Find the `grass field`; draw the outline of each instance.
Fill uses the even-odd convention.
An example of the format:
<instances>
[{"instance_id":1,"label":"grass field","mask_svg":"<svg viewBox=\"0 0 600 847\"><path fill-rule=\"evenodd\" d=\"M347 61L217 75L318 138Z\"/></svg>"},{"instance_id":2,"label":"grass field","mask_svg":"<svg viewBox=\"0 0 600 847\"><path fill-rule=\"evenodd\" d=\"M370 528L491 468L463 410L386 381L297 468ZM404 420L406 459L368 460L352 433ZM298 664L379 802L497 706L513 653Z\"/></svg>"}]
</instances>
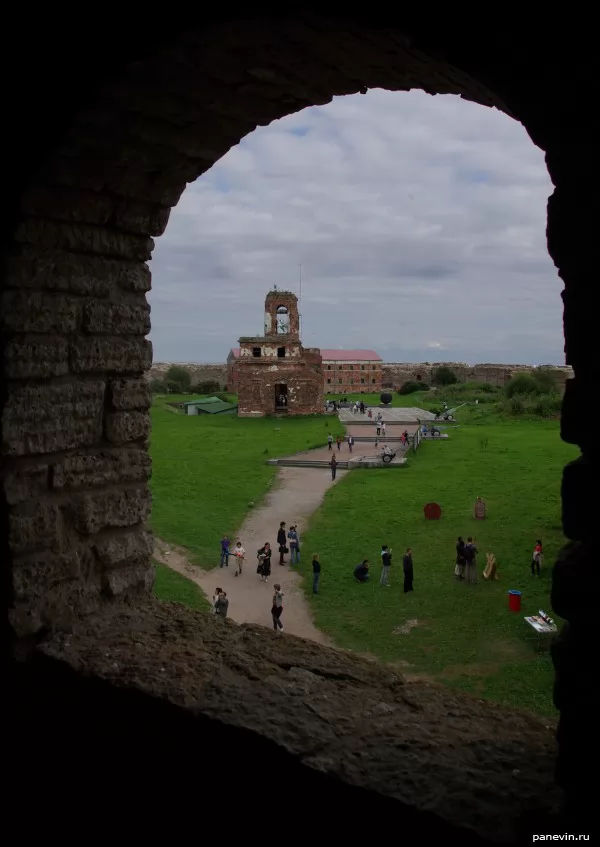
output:
<instances>
[{"instance_id":1,"label":"grass field","mask_svg":"<svg viewBox=\"0 0 600 847\"><path fill-rule=\"evenodd\" d=\"M267 459L324 445L329 429L335 434L344 431L336 418L320 416L282 419L240 419L235 416L187 416L173 413L165 408L164 400L158 399L152 409L152 430L151 453L153 460L152 492L153 496L152 526L159 538L188 548L191 561L206 568L218 564L219 540L224 532L233 537L252 505L258 505L273 480L276 469L266 464Z\"/></svg>"},{"instance_id":2,"label":"grass field","mask_svg":"<svg viewBox=\"0 0 600 847\"><path fill-rule=\"evenodd\" d=\"M329 492L322 507L313 517L309 530L303 534L303 571L310 591L310 554L319 551L323 567L320 595L309 594L318 626L331 635L340 646L375 655L387 661L400 663L408 673L427 676L491 699L551 715L552 668L548 652L538 653L522 616L549 609L550 569L556 553L564 541L561 530L559 490L561 467L576 455L574 449L560 442L556 422L525 422L453 429L448 442L424 443L408 467L399 471L354 471ZM474 535L480 552L478 570L481 575L487 551L497 556L500 581L469 586L456 582L453 576L456 536ZM414 549L415 593L403 595L401 557L409 544ZM379 587L381 543L393 547L392 588ZM540 580L531 578L529 568L533 546L539 536L545 543L545 570ZM352 579L353 566L365 556L373 562L371 582L361 586ZM507 589L523 591L523 612L519 615L508 612ZM422 507L431 500L439 503L444 511L440 521L425 521ZM485 522L472 519L473 502L481 494L489 507ZM393 630L413 619L420 623L407 634L395 635Z\"/></svg>"},{"instance_id":3,"label":"grass field","mask_svg":"<svg viewBox=\"0 0 600 847\"><path fill-rule=\"evenodd\" d=\"M202 591L195 583L166 566L155 561L156 575L154 590L154 594L159 600L180 603L191 608L203 611L209 611L210 603Z\"/></svg>"}]
</instances>

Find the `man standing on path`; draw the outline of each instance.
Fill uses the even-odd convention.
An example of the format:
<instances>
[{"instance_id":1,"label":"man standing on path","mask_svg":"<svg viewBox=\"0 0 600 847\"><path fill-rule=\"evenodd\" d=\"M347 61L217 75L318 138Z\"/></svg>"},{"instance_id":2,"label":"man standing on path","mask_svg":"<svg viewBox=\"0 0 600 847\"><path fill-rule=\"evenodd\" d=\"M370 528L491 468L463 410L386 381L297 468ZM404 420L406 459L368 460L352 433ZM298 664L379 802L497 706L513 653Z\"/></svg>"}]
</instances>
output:
<instances>
[{"instance_id":1,"label":"man standing on path","mask_svg":"<svg viewBox=\"0 0 600 847\"><path fill-rule=\"evenodd\" d=\"M286 541L285 522L281 522L280 525L277 536L277 543L279 547L279 564L284 566L285 562L284 557L286 550Z\"/></svg>"},{"instance_id":2,"label":"man standing on path","mask_svg":"<svg viewBox=\"0 0 600 847\"><path fill-rule=\"evenodd\" d=\"M404 585L404 594L413 591L413 570L412 549L408 547L405 554L403 557Z\"/></svg>"},{"instance_id":3,"label":"man standing on path","mask_svg":"<svg viewBox=\"0 0 600 847\"><path fill-rule=\"evenodd\" d=\"M333 438L332 434L330 432L327 437L328 449L330 451L332 450Z\"/></svg>"},{"instance_id":4,"label":"man standing on path","mask_svg":"<svg viewBox=\"0 0 600 847\"><path fill-rule=\"evenodd\" d=\"M336 439L337 450L340 451L341 449L342 438L339 434Z\"/></svg>"},{"instance_id":5,"label":"man standing on path","mask_svg":"<svg viewBox=\"0 0 600 847\"><path fill-rule=\"evenodd\" d=\"M392 559L392 550L386 545L382 545L381 557L382 559L382 571L380 581L380 586L390 587L389 579L389 575Z\"/></svg>"},{"instance_id":6,"label":"man standing on path","mask_svg":"<svg viewBox=\"0 0 600 847\"><path fill-rule=\"evenodd\" d=\"M281 616L283 609L283 593L279 584L274 584L274 592L272 600L272 605L271 612L274 630L279 634L283 631L283 626L281 622Z\"/></svg>"},{"instance_id":7,"label":"man standing on path","mask_svg":"<svg viewBox=\"0 0 600 847\"><path fill-rule=\"evenodd\" d=\"M216 600L215 605L215 611L217 615L223 618L226 618L228 613L228 607L229 603L226 592L221 591Z\"/></svg>"},{"instance_id":8,"label":"man standing on path","mask_svg":"<svg viewBox=\"0 0 600 847\"><path fill-rule=\"evenodd\" d=\"M228 536L224 535L221 540L221 546L220 567L223 568L223 566L228 567L228 560L230 553L230 542Z\"/></svg>"},{"instance_id":9,"label":"man standing on path","mask_svg":"<svg viewBox=\"0 0 600 847\"><path fill-rule=\"evenodd\" d=\"M384 420L381 424L381 434L384 438L386 434L386 425Z\"/></svg>"},{"instance_id":10,"label":"man standing on path","mask_svg":"<svg viewBox=\"0 0 600 847\"><path fill-rule=\"evenodd\" d=\"M337 461L334 454L332 457L329 463L331 470L331 478L333 482L336 478L337 466Z\"/></svg>"},{"instance_id":11,"label":"man standing on path","mask_svg":"<svg viewBox=\"0 0 600 847\"><path fill-rule=\"evenodd\" d=\"M245 557L245 551L239 540L233 549L233 554L236 562L237 568L234 576L238 576L242 574L243 569L243 565Z\"/></svg>"},{"instance_id":12,"label":"man standing on path","mask_svg":"<svg viewBox=\"0 0 600 847\"><path fill-rule=\"evenodd\" d=\"M349 452L352 453L353 451L354 439L352 435L349 435L347 440L348 442Z\"/></svg>"}]
</instances>

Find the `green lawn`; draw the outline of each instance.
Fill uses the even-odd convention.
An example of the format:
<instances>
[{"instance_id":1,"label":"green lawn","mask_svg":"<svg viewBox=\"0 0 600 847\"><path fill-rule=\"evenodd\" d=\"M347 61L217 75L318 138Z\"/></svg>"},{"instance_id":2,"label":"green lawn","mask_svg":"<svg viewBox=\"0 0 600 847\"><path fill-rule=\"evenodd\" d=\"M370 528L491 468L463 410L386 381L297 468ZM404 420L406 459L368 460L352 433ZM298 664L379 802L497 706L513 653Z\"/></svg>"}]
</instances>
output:
<instances>
[{"instance_id":1,"label":"green lawn","mask_svg":"<svg viewBox=\"0 0 600 847\"><path fill-rule=\"evenodd\" d=\"M552 667L548 653L537 654L522 616L549 609L550 569L556 553L564 541L561 530L559 486L562 465L576 456L576 450L561 442L556 422L520 422L454 429L448 442L425 443L403 471L353 471L330 491L303 538L305 585L310 592L310 553L320 552L323 569L320 594L309 594L317 624L341 646L373 654L389 662L400 662L408 673L433 677L481 696L551 715L554 711L551 703ZM478 572L484 568L486 551L497 556L500 581L489 585L480 577L478 586L459 584L453 578L456 535L475 535L480 554ZM415 593L402 594L401 556L409 544L414 549ZM394 547L391 589L379 587L381 543ZM545 571L540 580L530 577L529 566L533 545L539 536L545 545ZM374 562L370 584L359 585L352 579L353 566L365 556ZM523 591L523 610L521 615L508 612L507 589ZM440 521L425 521L422 507L431 500L439 503L444 511ZM479 494L488 504L488 519L477 522L472 518L472 505ZM393 629L415 619L420 623L407 634L393 635Z\"/></svg>"},{"instance_id":2,"label":"green lawn","mask_svg":"<svg viewBox=\"0 0 600 847\"><path fill-rule=\"evenodd\" d=\"M184 416L167 411L161 398L152 407L152 430L151 453L153 461L152 491L153 497L152 527L160 538L188 548L192 562L209 568L218 564L219 540L224 532L233 538L249 509L258 504L268 489L277 469L266 464L267 459L313 448L325 443L328 430L336 434L343 431L336 417L328 417L240 419L235 416Z\"/></svg>"},{"instance_id":3,"label":"green lawn","mask_svg":"<svg viewBox=\"0 0 600 847\"><path fill-rule=\"evenodd\" d=\"M180 603L191 608L203 611L210 610L210 603L202 591L195 583L164 565L155 561L156 575L154 593L159 600Z\"/></svg>"}]
</instances>

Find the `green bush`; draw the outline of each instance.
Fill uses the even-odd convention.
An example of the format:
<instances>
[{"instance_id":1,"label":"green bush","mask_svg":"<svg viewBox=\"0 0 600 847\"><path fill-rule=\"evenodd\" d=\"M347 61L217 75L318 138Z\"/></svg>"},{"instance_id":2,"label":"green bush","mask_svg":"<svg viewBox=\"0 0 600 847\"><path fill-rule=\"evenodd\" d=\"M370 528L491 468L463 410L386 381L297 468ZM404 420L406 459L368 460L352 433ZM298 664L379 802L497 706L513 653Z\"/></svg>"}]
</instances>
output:
<instances>
[{"instance_id":1,"label":"green bush","mask_svg":"<svg viewBox=\"0 0 600 847\"><path fill-rule=\"evenodd\" d=\"M511 378L505 387L505 395L509 399L517 395L533 395L541 393L538 383L533 375L529 373L521 373Z\"/></svg>"},{"instance_id":2,"label":"green bush","mask_svg":"<svg viewBox=\"0 0 600 847\"><path fill-rule=\"evenodd\" d=\"M441 386L447 386L452 385L458 382L458 379L452 370L446 366L441 366L434 369L432 375L432 381L434 385Z\"/></svg>"},{"instance_id":3,"label":"green bush","mask_svg":"<svg viewBox=\"0 0 600 847\"><path fill-rule=\"evenodd\" d=\"M199 395L214 394L220 390L220 385L218 381L212 380L208 380L200 382L193 387L192 392Z\"/></svg>"},{"instance_id":4,"label":"green bush","mask_svg":"<svg viewBox=\"0 0 600 847\"><path fill-rule=\"evenodd\" d=\"M532 374L539 388L539 393L544 394L557 394L557 384L552 371L547 368L538 368Z\"/></svg>"},{"instance_id":5,"label":"green bush","mask_svg":"<svg viewBox=\"0 0 600 847\"><path fill-rule=\"evenodd\" d=\"M562 405L562 398L556 393L546 394L539 397L532 405L532 413L540 417L550 418L560 414Z\"/></svg>"},{"instance_id":6,"label":"green bush","mask_svg":"<svg viewBox=\"0 0 600 847\"><path fill-rule=\"evenodd\" d=\"M509 399L508 406L508 410L511 415L518 416L522 415L526 412L525 403L523 397L518 395L514 395Z\"/></svg>"},{"instance_id":7,"label":"green bush","mask_svg":"<svg viewBox=\"0 0 600 847\"><path fill-rule=\"evenodd\" d=\"M429 390L429 386L420 382L416 381L408 381L404 383L398 391L398 395L407 395L419 391L425 391Z\"/></svg>"},{"instance_id":8,"label":"green bush","mask_svg":"<svg viewBox=\"0 0 600 847\"><path fill-rule=\"evenodd\" d=\"M189 393L191 384L191 376L187 368L179 365L170 366L165 375L166 382L178 393Z\"/></svg>"},{"instance_id":9,"label":"green bush","mask_svg":"<svg viewBox=\"0 0 600 847\"><path fill-rule=\"evenodd\" d=\"M167 393L168 389L168 385L165 381L157 379L153 379L155 380L151 380L150 386L153 393L160 394Z\"/></svg>"}]
</instances>

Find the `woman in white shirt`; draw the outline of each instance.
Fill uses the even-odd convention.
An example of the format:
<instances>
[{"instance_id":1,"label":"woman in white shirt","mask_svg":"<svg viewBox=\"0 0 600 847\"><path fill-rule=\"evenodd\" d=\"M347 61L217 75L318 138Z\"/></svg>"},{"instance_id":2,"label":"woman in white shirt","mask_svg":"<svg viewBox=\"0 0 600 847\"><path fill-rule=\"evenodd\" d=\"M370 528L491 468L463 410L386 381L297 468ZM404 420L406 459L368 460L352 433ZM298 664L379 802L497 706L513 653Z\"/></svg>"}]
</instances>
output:
<instances>
[{"instance_id":1,"label":"woman in white shirt","mask_svg":"<svg viewBox=\"0 0 600 847\"><path fill-rule=\"evenodd\" d=\"M245 557L245 550L242 546L240 541L238 541L233 549L233 553L237 565L237 569L234 576L238 577L237 576L242 574L243 565Z\"/></svg>"}]
</instances>

